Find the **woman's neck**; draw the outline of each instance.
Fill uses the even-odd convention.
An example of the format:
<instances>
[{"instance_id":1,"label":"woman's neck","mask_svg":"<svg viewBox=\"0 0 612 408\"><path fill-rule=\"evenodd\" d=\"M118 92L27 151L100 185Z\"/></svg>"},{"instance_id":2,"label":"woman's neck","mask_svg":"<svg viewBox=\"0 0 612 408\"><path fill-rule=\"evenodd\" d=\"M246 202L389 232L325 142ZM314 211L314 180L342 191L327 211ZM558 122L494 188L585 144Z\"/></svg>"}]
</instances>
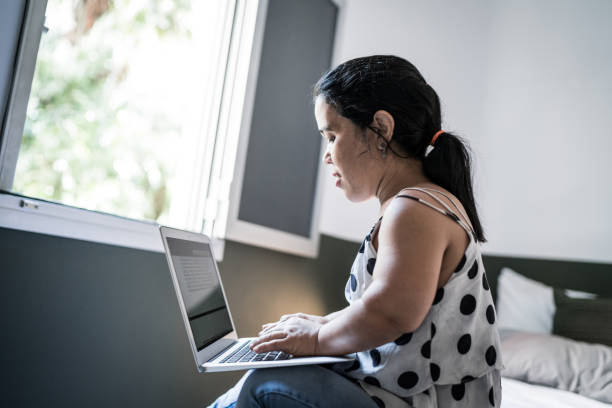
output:
<instances>
[{"instance_id":1,"label":"woman's neck","mask_svg":"<svg viewBox=\"0 0 612 408\"><path fill-rule=\"evenodd\" d=\"M426 186L431 184L431 181L423 174L422 165L420 161L408 159L404 159L393 166L389 166L380 179L376 193L376 196L379 201L379 212L378 216L381 217L393 197L404 188L409 187Z\"/></svg>"}]
</instances>

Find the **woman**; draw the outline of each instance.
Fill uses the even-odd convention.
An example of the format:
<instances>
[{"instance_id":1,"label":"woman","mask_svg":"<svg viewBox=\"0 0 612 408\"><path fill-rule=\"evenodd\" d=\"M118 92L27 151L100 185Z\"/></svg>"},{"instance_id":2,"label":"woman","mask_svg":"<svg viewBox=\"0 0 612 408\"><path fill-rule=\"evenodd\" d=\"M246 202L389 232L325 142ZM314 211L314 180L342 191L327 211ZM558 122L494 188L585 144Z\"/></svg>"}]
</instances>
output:
<instances>
[{"instance_id":1,"label":"woman","mask_svg":"<svg viewBox=\"0 0 612 408\"><path fill-rule=\"evenodd\" d=\"M353 59L340 65L323 76L315 86L315 115L319 129L327 144L324 162L332 167L337 186L342 189L349 200L356 202L376 197L380 203L379 218L365 238L353 264L345 292L349 307L324 317L301 314L283 316L278 322L265 325L251 347L257 352L280 350L296 355L334 355L357 353L356 362L327 368L316 366L256 370L247 374L233 390L216 402L231 407L239 391L237 406L270 407L336 406L391 407L499 407L501 398L499 340L495 322L495 312L478 245L485 240L472 193L470 159L466 146L458 137L441 130L441 114L438 96L412 64L401 58L383 55Z\"/></svg>"}]
</instances>

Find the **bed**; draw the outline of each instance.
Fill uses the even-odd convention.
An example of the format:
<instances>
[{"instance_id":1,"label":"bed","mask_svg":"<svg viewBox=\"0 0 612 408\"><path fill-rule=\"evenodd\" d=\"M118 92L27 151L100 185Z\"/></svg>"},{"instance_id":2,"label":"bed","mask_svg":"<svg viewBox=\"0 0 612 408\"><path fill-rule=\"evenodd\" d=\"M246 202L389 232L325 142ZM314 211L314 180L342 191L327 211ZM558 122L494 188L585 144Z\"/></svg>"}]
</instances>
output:
<instances>
[{"instance_id":1,"label":"bed","mask_svg":"<svg viewBox=\"0 0 612 408\"><path fill-rule=\"evenodd\" d=\"M511 379L506 377L502 377L502 408L545 408L549 407L562 408L606 408L611 405L571 392L550 387L531 384L521 381Z\"/></svg>"},{"instance_id":2,"label":"bed","mask_svg":"<svg viewBox=\"0 0 612 408\"><path fill-rule=\"evenodd\" d=\"M612 407L612 264L495 256L482 256L497 309L497 317L502 343L502 356L505 367L502 373L502 408L579 408Z\"/></svg>"}]
</instances>

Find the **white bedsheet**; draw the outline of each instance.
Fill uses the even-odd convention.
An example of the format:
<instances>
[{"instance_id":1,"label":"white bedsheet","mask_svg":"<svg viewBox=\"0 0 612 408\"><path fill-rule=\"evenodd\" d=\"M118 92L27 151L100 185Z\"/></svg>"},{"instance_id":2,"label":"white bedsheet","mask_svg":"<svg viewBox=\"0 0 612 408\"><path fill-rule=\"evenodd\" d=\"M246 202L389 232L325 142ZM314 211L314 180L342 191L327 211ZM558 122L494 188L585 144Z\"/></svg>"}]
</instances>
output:
<instances>
[{"instance_id":1,"label":"white bedsheet","mask_svg":"<svg viewBox=\"0 0 612 408\"><path fill-rule=\"evenodd\" d=\"M502 377L502 401L501 408L611 408L612 404L608 404L595 400L570 392L543 386L534 385L511 379Z\"/></svg>"}]
</instances>

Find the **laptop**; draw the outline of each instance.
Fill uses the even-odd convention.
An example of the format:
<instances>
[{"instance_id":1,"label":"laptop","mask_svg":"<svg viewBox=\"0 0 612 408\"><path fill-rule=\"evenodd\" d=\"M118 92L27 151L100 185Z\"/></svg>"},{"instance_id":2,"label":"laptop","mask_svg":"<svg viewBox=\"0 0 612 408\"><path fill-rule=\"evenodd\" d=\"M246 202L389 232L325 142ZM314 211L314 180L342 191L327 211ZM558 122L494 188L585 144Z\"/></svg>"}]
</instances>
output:
<instances>
[{"instance_id":1,"label":"laptop","mask_svg":"<svg viewBox=\"0 0 612 408\"><path fill-rule=\"evenodd\" d=\"M210 239L205 235L161 226L160 230L173 283L189 341L199 372L209 372L242 370L256 368L290 366L334 363L351 361L355 358L350 356L327 356L295 357L280 351L257 354L249 349L249 342L255 338L238 338L211 246Z\"/></svg>"}]
</instances>

